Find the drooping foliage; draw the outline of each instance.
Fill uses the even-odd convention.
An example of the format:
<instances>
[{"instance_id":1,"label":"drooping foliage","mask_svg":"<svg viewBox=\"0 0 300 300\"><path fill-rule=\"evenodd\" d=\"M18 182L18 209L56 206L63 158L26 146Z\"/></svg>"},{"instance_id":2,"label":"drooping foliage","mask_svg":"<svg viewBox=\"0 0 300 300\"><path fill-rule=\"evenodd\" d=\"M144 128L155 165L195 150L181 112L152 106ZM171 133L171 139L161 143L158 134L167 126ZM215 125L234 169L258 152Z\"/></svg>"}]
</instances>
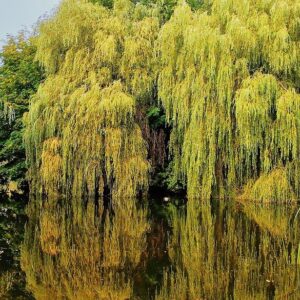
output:
<instances>
[{"instance_id":1,"label":"drooping foliage","mask_svg":"<svg viewBox=\"0 0 300 300\"><path fill-rule=\"evenodd\" d=\"M289 0L201 1L196 4L179 3L170 17L163 18L159 3L119 0L107 5L100 1L64 0L55 15L40 26L37 42L37 59L46 69L48 77L35 96L26 120L27 127L25 137L33 189L51 194L104 195L108 189L115 196L132 196L147 190L150 173L158 171L168 176L157 177L172 187L186 187L190 198L196 197L209 198L213 196L223 197L242 193L242 198L258 198L263 201L292 201L299 197L300 105L299 90L300 2ZM156 114L156 108L164 113L158 113L154 122L163 119L162 126L154 127L150 118ZM271 188L278 180L280 188Z\"/></svg>"},{"instance_id":2,"label":"drooping foliage","mask_svg":"<svg viewBox=\"0 0 300 300\"><path fill-rule=\"evenodd\" d=\"M252 188L262 190L260 199L280 197L283 202L294 199L294 192L298 198L299 175L298 167L300 129L299 125L300 101L299 95L300 41L299 27L300 1L221 1L215 0L208 11L193 12L188 5L184 4L178 7L169 21L162 28L159 39L159 46L161 57L161 70L159 76L158 92L166 112L167 120L173 127L171 135L170 146L173 157L173 170L175 178L186 181L190 197L200 196L208 199L213 195L224 196L225 192L240 190L250 180L257 180ZM266 190L266 180L262 180L260 176L268 177L268 182L280 180L280 184L285 186L281 195L275 195Z\"/></svg>"},{"instance_id":3,"label":"drooping foliage","mask_svg":"<svg viewBox=\"0 0 300 300\"><path fill-rule=\"evenodd\" d=\"M16 37L9 37L0 54L0 58L1 62L0 67L0 182L5 184L10 181L17 181L20 185L24 179L26 170L25 161L25 151L22 138L23 126L22 119L23 115L28 109L30 97L35 93L40 82L43 78L43 72L39 65L34 60L36 49L31 39L27 39L25 33L21 33Z\"/></svg>"},{"instance_id":4,"label":"drooping foliage","mask_svg":"<svg viewBox=\"0 0 300 300\"><path fill-rule=\"evenodd\" d=\"M152 98L155 77L154 44L158 30L158 19L140 6L134 7L131 2L123 1L116 2L113 11L84 1L69 0L62 3L58 12L53 18L42 24L37 42L37 58L48 72L48 78L37 92L26 120L27 126L25 137L31 174L39 174L40 179L33 183L39 192L41 188L48 194L63 192L75 195L103 195L105 188L109 189L113 195L131 196L142 190L147 190L149 166L147 159L146 145L139 126L136 121L137 107L139 103L148 103Z\"/></svg>"}]
</instances>

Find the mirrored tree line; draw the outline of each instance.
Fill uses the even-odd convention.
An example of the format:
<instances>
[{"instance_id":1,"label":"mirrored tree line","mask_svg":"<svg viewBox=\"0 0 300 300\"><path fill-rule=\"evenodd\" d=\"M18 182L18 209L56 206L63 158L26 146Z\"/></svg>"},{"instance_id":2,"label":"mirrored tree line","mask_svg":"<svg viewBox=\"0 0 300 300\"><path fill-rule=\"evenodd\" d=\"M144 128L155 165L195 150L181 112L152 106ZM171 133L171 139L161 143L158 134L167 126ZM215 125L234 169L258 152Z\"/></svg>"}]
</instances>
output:
<instances>
[{"instance_id":1,"label":"mirrored tree line","mask_svg":"<svg viewBox=\"0 0 300 300\"><path fill-rule=\"evenodd\" d=\"M21 265L26 274L27 288L36 299L150 299L195 300L200 298L211 299L272 299L283 298L296 299L300 289L299 280L300 251L299 228L299 219L295 219L296 207L259 206L246 204L241 205L235 202L208 202L190 201L181 210L170 204L165 221L169 224L170 232L158 238L154 224L158 221L150 216L149 208L133 199L120 202L111 209L107 209L102 206L98 207L91 201L82 206L82 200L71 200L69 204L32 199L27 210L29 218L21 251ZM163 265L154 252L168 256L168 262ZM156 258L156 269L151 271L148 267L154 255ZM145 290L138 287L142 284L146 284ZM152 288L150 278L155 281ZM167 228L161 228L165 233Z\"/></svg>"}]
</instances>

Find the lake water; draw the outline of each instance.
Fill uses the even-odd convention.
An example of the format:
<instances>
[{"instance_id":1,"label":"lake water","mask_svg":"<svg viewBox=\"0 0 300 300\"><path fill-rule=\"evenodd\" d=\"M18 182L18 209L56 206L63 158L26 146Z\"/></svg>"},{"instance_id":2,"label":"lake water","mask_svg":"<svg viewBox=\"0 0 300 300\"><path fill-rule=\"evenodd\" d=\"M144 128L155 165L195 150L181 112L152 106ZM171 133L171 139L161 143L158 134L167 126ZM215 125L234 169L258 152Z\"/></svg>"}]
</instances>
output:
<instances>
[{"instance_id":1,"label":"lake water","mask_svg":"<svg viewBox=\"0 0 300 300\"><path fill-rule=\"evenodd\" d=\"M24 213L19 201L12 201L2 198L0 212L0 299L159 299L163 300L234 299L300 299L300 214L297 206L268 206L219 201L204 202L198 199L187 201L175 198L166 203L159 196L149 200L119 199L111 208L96 204L91 200L59 199L44 201L32 198Z\"/></svg>"}]
</instances>

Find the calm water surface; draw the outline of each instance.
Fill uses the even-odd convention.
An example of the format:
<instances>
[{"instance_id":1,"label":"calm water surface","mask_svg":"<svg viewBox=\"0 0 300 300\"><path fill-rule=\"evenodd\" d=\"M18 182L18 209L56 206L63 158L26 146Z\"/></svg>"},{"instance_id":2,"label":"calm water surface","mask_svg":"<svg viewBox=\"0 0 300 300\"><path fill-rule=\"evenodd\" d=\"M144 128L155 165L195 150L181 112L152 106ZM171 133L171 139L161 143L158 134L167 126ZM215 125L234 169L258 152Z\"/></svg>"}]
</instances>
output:
<instances>
[{"instance_id":1,"label":"calm water surface","mask_svg":"<svg viewBox=\"0 0 300 300\"><path fill-rule=\"evenodd\" d=\"M159 299L163 300L230 299L300 299L300 213L296 216L299 207L283 206L278 207L217 201L205 202L196 199L186 202L180 199L172 199L167 204L157 197L151 200L139 201L131 199L119 199L113 207L105 208L90 201L60 199L44 201L32 199L26 209L26 214L16 202L2 198L0 206L0 299Z\"/></svg>"}]
</instances>

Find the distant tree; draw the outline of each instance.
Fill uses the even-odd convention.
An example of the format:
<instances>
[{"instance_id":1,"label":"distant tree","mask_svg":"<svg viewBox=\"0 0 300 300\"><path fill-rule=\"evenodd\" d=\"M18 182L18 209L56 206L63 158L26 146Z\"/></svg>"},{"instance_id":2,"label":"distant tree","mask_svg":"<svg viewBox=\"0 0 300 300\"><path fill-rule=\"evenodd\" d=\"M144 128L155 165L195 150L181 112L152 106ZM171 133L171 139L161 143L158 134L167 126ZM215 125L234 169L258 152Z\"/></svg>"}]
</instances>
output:
<instances>
[{"instance_id":1,"label":"distant tree","mask_svg":"<svg viewBox=\"0 0 300 300\"><path fill-rule=\"evenodd\" d=\"M0 180L2 184L11 180L21 183L24 178L26 169L25 164L25 153L22 136L23 130L23 123L22 121L23 115L28 109L30 96L35 93L40 82L43 78L43 71L34 60L36 50L31 41L24 36L26 35L22 33L15 37L9 37L0 54L1 65L0 66Z\"/></svg>"},{"instance_id":2,"label":"distant tree","mask_svg":"<svg viewBox=\"0 0 300 300\"><path fill-rule=\"evenodd\" d=\"M92 2L94 4L98 4L108 8L113 8L113 5L114 1L112 0L90 0L90 2Z\"/></svg>"},{"instance_id":3,"label":"distant tree","mask_svg":"<svg viewBox=\"0 0 300 300\"><path fill-rule=\"evenodd\" d=\"M176 6L176 5L180 3L180 1L176 0L132 0L130 1L134 4L140 4L145 6L146 7L156 7L158 10L160 19L164 23L169 20ZM207 0L187 0L186 2L188 3L193 10L197 10L201 8L206 9L210 7L211 5L211 1ZM111 9L114 7L114 3L118 1L115 0L89 0L94 4L98 4L107 8Z\"/></svg>"}]
</instances>

